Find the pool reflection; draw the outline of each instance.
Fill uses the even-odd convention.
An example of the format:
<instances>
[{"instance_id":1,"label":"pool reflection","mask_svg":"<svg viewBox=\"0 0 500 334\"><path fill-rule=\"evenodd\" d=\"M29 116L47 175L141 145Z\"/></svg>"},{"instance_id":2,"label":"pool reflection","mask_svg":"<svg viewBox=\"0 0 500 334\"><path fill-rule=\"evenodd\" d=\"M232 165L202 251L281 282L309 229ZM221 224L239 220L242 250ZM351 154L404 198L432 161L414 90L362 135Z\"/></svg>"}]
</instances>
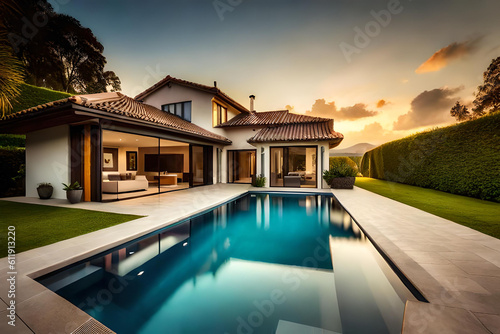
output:
<instances>
[{"instance_id":1,"label":"pool reflection","mask_svg":"<svg viewBox=\"0 0 500 334\"><path fill-rule=\"evenodd\" d=\"M96 257L61 272L43 277L40 282L67 299L118 333L152 333L163 332L166 325L169 333L231 333L250 328L255 333L284 333L307 326L335 333L349 333L400 332L404 303L411 295L356 224L333 197L321 195L289 195L251 194L140 240L126 244L104 255ZM265 305L278 290L282 295L282 303L272 303L273 312L259 320L259 326L253 326L251 315L260 309L256 305Z\"/></svg>"}]
</instances>

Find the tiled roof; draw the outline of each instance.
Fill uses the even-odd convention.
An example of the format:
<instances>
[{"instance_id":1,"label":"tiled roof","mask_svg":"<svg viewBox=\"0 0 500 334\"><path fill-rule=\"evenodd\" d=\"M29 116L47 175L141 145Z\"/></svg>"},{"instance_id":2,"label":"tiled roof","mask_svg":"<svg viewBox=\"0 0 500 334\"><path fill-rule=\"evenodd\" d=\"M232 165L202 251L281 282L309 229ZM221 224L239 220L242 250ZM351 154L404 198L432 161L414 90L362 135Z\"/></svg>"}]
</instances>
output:
<instances>
[{"instance_id":1,"label":"tiled roof","mask_svg":"<svg viewBox=\"0 0 500 334\"><path fill-rule=\"evenodd\" d=\"M218 127L256 126L271 125L288 124L311 123L315 123L328 121L330 120L326 118L314 117L301 114L290 113L288 110L279 110L275 111L259 112L254 112L247 114L240 114L228 121L219 125Z\"/></svg>"},{"instance_id":2,"label":"tiled roof","mask_svg":"<svg viewBox=\"0 0 500 334\"><path fill-rule=\"evenodd\" d=\"M173 83L193 88L213 94L226 102L230 104L241 112L248 113L248 109L243 106L231 98L215 86L209 86L196 83L176 78L169 75L163 79L136 96L135 97L136 100L141 100L151 94L158 89L168 84L169 83Z\"/></svg>"},{"instance_id":3,"label":"tiled roof","mask_svg":"<svg viewBox=\"0 0 500 334\"><path fill-rule=\"evenodd\" d=\"M128 117L153 123L171 129L228 143L232 143L229 139L211 132L171 114L158 109L154 107L137 101L120 93L105 93L75 96L41 105L12 114L6 116L5 119L9 119L20 118L29 114L35 114L43 111L49 108L70 103L97 110L104 111L111 114Z\"/></svg>"},{"instance_id":4,"label":"tiled roof","mask_svg":"<svg viewBox=\"0 0 500 334\"><path fill-rule=\"evenodd\" d=\"M268 127L261 130L254 136L248 140L249 143L270 142L303 141L328 141L332 144L338 145L343 139L343 134L333 131L333 120L320 122L308 123L292 124Z\"/></svg>"}]
</instances>

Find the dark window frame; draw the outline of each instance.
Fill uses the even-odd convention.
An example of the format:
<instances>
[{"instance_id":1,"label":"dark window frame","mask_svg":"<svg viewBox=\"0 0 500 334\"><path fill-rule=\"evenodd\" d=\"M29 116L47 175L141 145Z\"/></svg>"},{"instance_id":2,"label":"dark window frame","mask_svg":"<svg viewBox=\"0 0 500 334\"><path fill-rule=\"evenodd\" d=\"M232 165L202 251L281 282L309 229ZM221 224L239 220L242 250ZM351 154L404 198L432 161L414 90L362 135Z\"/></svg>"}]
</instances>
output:
<instances>
[{"instance_id":1,"label":"dark window frame","mask_svg":"<svg viewBox=\"0 0 500 334\"><path fill-rule=\"evenodd\" d=\"M217 102L213 102L216 106L216 112L217 112L216 116L216 120L215 125L219 125L227 121L228 113L228 108L221 104ZM221 116L225 115L224 116L224 117Z\"/></svg>"},{"instance_id":2,"label":"dark window frame","mask_svg":"<svg viewBox=\"0 0 500 334\"><path fill-rule=\"evenodd\" d=\"M161 106L161 110L168 113L181 118L185 120L186 121L191 122L192 116L192 100L188 100L186 101L164 104ZM186 107L185 107L188 102L191 106L190 110L189 119L187 118L186 111ZM180 112L178 112L177 107L179 104L181 108Z\"/></svg>"}]
</instances>

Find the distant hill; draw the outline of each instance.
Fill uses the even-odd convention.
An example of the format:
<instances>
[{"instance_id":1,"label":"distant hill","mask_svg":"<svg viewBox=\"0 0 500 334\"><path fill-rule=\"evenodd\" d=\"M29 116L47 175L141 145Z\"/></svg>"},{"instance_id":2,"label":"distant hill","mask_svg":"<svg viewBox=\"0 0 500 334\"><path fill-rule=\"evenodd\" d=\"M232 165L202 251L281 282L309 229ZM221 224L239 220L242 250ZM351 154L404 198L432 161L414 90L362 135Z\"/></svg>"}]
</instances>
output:
<instances>
[{"instance_id":1,"label":"distant hill","mask_svg":"<svg viewBox=\"0 0 500 334\"><path fill-rule=\"evenodd\" d=\"M372 149L376 147L376 145L374 145L367 143L360 143L344 149L331 149L329 155L332 156L361 156L367 151Z\"/></svg>"}]
</instances>

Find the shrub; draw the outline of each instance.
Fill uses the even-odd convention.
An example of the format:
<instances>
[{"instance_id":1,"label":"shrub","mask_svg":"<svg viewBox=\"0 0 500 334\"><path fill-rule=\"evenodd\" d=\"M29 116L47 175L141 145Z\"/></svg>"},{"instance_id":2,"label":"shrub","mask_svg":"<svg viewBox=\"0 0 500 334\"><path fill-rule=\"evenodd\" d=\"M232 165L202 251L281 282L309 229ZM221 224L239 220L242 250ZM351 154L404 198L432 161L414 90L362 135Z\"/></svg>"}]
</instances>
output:
<instances>
[{"instance_id":1,"label":"shrub","mask_svg":"<svg viewBox=\"0 0 500 334\"><path fill-rule=\"evenodd\" d=\"M257 176L256 177L253 185L256 187L264 187L266 182L266 177L265 177L261 174Z\"/></svg>"},{"instance_id":2,"label":"shrub","mask_svg":"<svg viewBox=\"0 0 500 334\"><path fill-rule=\"evenodd\" d=\"M358 172L358 167L356 163L351 159L347 157L330 157L329 162L329 172L333 173L334 177L343 177L356 176Z\"/></svg>"},{"instance_id":3,"label":"shrub","mask_svg":"<svg viewBox=\"0 0 500 334\"><path fill-rule=\"evenodd\" d=\"M25 147L25 137L24 135L4 134L0 134L0 147L11 147L9 148L16 147Z\"/></svg>"},{"instance_id":4,"label":"shrub","mask_svg":"<svg viewBox=\"0 0 500 334\"><path fill-rule=\"evenodd\" d=\"M500 202L500 156L497 151L500 146L500 113L495 113L485 117L451 126L421 133L385 144L365 153L361 162L361 171L364 176L428 188L471 197Z\"/></svg>"},{"instance_id":5,"label":"shrub","mask_svg":"<svg viewBox=\"0 0 500 334\"><path fill-rule=\"evenodd\" d=\"M20 196L24 195L24 185L23 168L25 161L25 149L12 149L0 148L0 197L13 196Z\"/></svg>"},{"instance_id":6,"label":"shrub","mask_svg":"<svg viewBox=\"0 0 500 334\"><path fill-rule=\"evenodd\" d=\"M349 158L355 162L358 168L358 170L360 169L360 165L362 157L363 156L350 156L347 158Z\"/></svg>"},{"instance_id":7,"label":"shrub","mask_svg":"<svg viewBox=\"0 0 500 334\"><path fill-rule=\"evenodd\" d=\"M347 157L330 157L329 164L330 169L323 172L323 178L329 185L333 179L339 177L353 177L357 176L358 172L358 167L354 161Z\"/></svg>"}]
</instances>

